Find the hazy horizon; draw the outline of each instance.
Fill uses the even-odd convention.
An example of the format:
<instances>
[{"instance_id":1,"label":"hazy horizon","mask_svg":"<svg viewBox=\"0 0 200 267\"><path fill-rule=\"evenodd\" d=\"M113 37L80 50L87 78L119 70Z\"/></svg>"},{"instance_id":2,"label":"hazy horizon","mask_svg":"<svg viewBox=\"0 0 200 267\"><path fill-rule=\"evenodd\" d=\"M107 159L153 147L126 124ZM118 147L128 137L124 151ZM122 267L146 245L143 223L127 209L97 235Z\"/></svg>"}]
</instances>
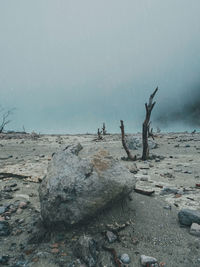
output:
<instances>
[{"instance_id":1,"label":"hazy horizon","mask_svg":"<svg viewBox=\"0 0 200 267\"><path fill-rule=\"evenodd\" d=\"M61 0L8 1L0 0L0 105L6 108L16 108L7 129L22 131L23 125L28 132L34 131L44 133L94 133L106 122L108 132L119 132L120 119L124 120L126 132L140 132L145 114L144 104L157 86L159 90L155 98L156 104L152 114L152 122L154 129L158 126L164 130L171 129L184 131L200 127L200 61L200 0L170 0L166 1L154 0L128 0L124 1L114 0L107 1L87 0L83 1Z\"/></svg>"}]
</instances>

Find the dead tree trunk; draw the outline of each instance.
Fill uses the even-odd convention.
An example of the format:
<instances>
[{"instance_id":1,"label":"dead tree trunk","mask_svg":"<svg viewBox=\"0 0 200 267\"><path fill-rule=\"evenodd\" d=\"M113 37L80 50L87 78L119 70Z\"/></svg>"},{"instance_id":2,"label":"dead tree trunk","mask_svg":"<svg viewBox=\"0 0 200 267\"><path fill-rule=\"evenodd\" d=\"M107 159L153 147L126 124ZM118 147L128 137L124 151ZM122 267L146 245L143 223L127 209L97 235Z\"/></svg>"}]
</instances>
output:
<instances>
[{"instance_id":1,"label":"dead tree trunk","mask_svg":"<svg viewBox=\"0 0 200 267\"><path fill-rule=\"evenodd\" d=\"M98 140L102 140L103 139L101 135L101 130L100 132L99 127L97 132L98 138Z\"/></svg>"},{"instance_id":2,"label":"dead tree trunk","mask_svg":"<svg viewBox=\"0 0 200 267\"><path fill-rule=\"evenodd\" d=\"M148 105L147 103L145 103L146 113L146 117L143 123L142 140L143 138L143 149L142 160L147 160L149 157L149 153L148 138L150 123L150 121L151 113L156 102L153 102L153 99L155 95L158 90L158 86L150 96Z\"/></svg>"},{"instance_id":3,"label":"dead tree trunk","mask_svg":"<svg viewBox=\"0 0 200 267\"><path fill-rule=\"evenodd\" d=\"M102 131L103 135L106 135L106 127L104 122L103 124Z\"/></svg>"},{"instance_id":4,"label":"dead tree trunk","mask_svg":"<svg viewBox=\"0 0 200 267\"><path fill-rule=\"evenodd\" d=\"M127 160L135 161L137 159L136 156L132 156L132 155L129 150L126 144L125 140L125 136L124 127L123 120L120 120L121 125L120 127L121 131L122 143L123 147L127 154Z\"/></svg>"}]
</instances>

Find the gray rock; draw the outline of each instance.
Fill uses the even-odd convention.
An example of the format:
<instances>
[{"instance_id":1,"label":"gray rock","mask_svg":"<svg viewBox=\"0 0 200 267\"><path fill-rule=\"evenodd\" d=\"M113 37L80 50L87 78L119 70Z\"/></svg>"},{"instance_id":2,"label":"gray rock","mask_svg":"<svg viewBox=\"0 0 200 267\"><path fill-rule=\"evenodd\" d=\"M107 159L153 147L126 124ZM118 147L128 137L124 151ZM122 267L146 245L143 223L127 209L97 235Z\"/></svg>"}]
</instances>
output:
<instances>
[{"instance_id":1,"label":"gray rock","mask_svg":"<svg viewBox=\"0 0 200 267\"><path fill-rule=\"evenodd\" d=\"M179 191L177 190L179 189L166 187L161 190L160 195L162 195L175 194Z\"/></svg>"},{"instance_id":2,"label":"gray rock","mask_svg":"<svg viewBox=\"0 0 200 267\"><path fill-rule=\"evenodd\" d=\"M141 258L140 256L142 266L147 266L147 263L148 265L157 263L157 259L149 256L141 255Z\"/></svg>"},{"instance_id":3,"label":"gray rock","mask_svg":"<svg viewBox=\"0 0 200 267\"><path fill-rule=\"evenodd\" d=\"M200 236L200 225L196 223L192 223L190 230L190 233L191 235Z\"/></svg>"},{"instance_id":4,"label":"gray rock","mask_svg":"<svg viewBox=\"0 0 200 267\"><path fill-rule=\"evenodd\" d=\"M126 139L126 143L129 149L132 150L136 150L142 148L143 144L142 146L142 138L131 136L127 136ZM158 146L158 144L151 140L148 140L149 148L150 149L156 149Z\"/></svg>"},{"instance_id":5,"label":"gray rock","mask_svg":"<svg viewBox=\"0 0 200 267\"><path fill-rule=\"evenodd\" d=\"M106 231L106 236L110 244L111 243L112 243L116 241L117 240L117 236L112 232L110 231Z\"/></svg>"},{"instance_id":6,"label":"gray rock","mask_svg":"<svg viewBox=\"0 0 200 267\"><path fill-rule=\"evenodd\" d=\"M40 185L39 192L41 208L41 214L43 221L47 226L56 225L71 226L94 216L98 212L106 207L114 201L126 197L135 188L135 178L128 170L128 169L115 159L105 150L100 149L92 155L86 151L86 156L83 158L77 155L81 148L81 144L74 146L69 146L63 151L54 154L52 159L48 167L47 174ZM81 155L85 154L83 149ZM92 151L96 151L94 147Z\"/></svg>"},{"instance_id":7,"label":"gray rock","mask_svg":"<svg viewBox=\"0 0 200 267\"><path fill-rule=\"evenodd\" d=\"M179 221L182 225L186 225L190 226L193 222L194 223L200 224L200 211L187 209L181 209L183 210L179 211L178 215Z\"/></svg>"},{"instance_id":8,"label":"gray rock","mask_svg":"<svg viewBox=\"0 0 200 267\"><path fill-rule=\"evenodd\" d=\"M128 254L125 253L121 255L120 260L123 262L121 263L128 264L130 263L130 258Z\"/></svg>"},{"instance_id":9,"label":"gray rock","mask_svg":"<svg viewBox=\"0 0 200 267\"><path fill-rule=\"evenodd\" d=\"M0 221L0 236L8 236L10 233L10 227L8 222L6 221Z\"/></svg>"},{"instance_id":10,"label":"gray rock","mask_svg":"<svg viewBox=\"0 0 200 267\"><path fill-rule=\"evenodd\" d=\"M89 236L83 235L85 236L80 237L75 246L74 250L74 254L90 267L96 266L98 255L97 249L97 245L96 241Z\"/></svg>"}]
</instances>

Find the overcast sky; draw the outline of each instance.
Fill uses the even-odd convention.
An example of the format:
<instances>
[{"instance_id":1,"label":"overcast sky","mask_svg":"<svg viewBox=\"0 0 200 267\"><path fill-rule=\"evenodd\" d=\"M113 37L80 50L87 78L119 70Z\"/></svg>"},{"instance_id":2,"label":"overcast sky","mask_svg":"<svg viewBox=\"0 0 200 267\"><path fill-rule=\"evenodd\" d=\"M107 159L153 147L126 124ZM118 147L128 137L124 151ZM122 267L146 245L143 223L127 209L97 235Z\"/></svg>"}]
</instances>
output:
<instances>
[{"instance_id":1,"label":"overcast sky","mask_svg":"<svg viewBox=\"0 0 200 267\"><path fill-rule=\"evenodd\" d=\"M180 106L183 101L187 101L187 96L192 94L193 87L199 90L200 68L200 0L44 0L0 0L0 104L7 108L16 107L12 122L8 128L22 130L23 124L27 131L31 131L55 133L76 133L95 132L105 121L109 131L119 132L119 119L124 120L127 131L139 131L145 114L144 102L148 100L149 95L158 85L159 89L156 97L157 103L153 111L152 120L162 114L163 110L172 109Z\"/></svg>"}]
</instances>

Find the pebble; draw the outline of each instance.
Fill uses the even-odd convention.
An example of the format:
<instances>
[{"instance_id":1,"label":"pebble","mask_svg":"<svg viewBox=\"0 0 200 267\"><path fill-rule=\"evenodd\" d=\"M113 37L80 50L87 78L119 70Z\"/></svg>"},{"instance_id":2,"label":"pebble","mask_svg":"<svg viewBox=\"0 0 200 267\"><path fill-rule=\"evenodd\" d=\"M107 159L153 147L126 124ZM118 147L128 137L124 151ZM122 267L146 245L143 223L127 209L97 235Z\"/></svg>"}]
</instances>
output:
<instances>
[{"instance_id":1,"label":"pebble","mask_svg":"<svg viewBox=\"0 0 200 267\"><path fill-rule=\"evenodd\" d=\"M188 209L183 209L179 211L178 216L180 224L185 225L191 226L192 223L195 223L200 224L200 211Z\"/></svg>"},{"instance_id":2,"label":"pebble","mask_svg":"<svg viewBox=\"0 0 200 267\"><path fill-rule=\"evenodd\" d=\"M128 254L124 253L125 254L122 254L120 258L122 262L122 263L127 264L131 263L130 262L130 258Z\"/></svg>"},{"instance_id":3,"label":"pebble","mask_svg":"<svg viewBox=\"0 0 200 267\"><path fill-rule=\"evenodd\" d=\"M140 256L142 266L147 266L147 264L153 264L157 263L157 259L153 257L149 256L141 255L141 258Z\"/></svg>"},{"instance_id":4,"label":"pebble","mask_svg":"<svg viewBox=\"0 0 200 267\"><path fill-rule=\"evenodd\" d=\"M190 233L191 235L200 236L200 225L196 223L192 223L190 230Z\"/></svg>"}]
</instances>

